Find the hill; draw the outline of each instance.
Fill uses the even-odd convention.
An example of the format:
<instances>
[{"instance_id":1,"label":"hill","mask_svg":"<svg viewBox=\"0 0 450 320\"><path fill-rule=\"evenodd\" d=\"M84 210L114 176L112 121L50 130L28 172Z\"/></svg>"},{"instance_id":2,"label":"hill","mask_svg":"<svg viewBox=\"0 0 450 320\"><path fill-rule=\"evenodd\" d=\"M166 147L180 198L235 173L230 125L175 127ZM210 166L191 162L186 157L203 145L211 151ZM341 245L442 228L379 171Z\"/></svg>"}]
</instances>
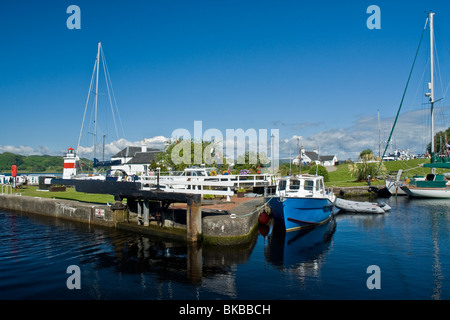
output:
<instances>
[{"instance_id":1,"label":"hill","mask_svg":"<svg viewBox=\"0 0 450 320\"><path fill-rule=\"evenodd\" d=\"M11 165L17 165L18 172L31 172L35 173L46 172L62 172L63 166L64 161L62 156L37 155L25 156L6 152L0 154L0 172L7 173L11 173Z\"/></svg>"}]
</instances>

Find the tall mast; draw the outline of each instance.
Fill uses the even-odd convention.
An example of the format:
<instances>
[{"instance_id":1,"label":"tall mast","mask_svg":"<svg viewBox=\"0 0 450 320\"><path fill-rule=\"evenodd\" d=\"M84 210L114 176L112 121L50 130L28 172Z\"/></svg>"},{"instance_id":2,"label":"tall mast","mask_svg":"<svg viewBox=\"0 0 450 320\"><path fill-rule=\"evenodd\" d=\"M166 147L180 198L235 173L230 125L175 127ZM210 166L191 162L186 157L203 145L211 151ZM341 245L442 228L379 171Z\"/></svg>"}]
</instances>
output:
<instances>
[{"instance_id":1,"label":"tall mast","mask_svg":"<svg viewBox=\"0 0 450 320\"><path fill-rule=\"evenodd\" d=\"M381 136L380 119L380 113L378 109L378 135L379 139L378 150L378 156L381 160Z\"/></svg>"},{"instance_id":2,"label":"tall mast","mask_svg":"<svg viewBox=\"0 0 450 320\"><path fill-rule=\"evenodd\" d=\"M96 73L96 81L95 100L95 108L94 127L94 157L98 156L97 155L96 153L97 137L97 113L98 93L98 87L99 67L99 63L101 46L101 42L99 42L98 45L98 51L96 61L97 68Z\"/></svg>"},{"instance_id":3,"label":"tall mast","mask_svg":"<svg viewBox=\"0 0 450 320\"><path fill-rule=\"evenodd\" d=\"M430 27L430 57L431 77L431 81L429 84L430 93L431 113L431 152L432 158L435 151L434 134L434 101L435 103L434 94L434 31L433 18L435 13L431 12L429 13Z\"/></svg>"}]
</instances>

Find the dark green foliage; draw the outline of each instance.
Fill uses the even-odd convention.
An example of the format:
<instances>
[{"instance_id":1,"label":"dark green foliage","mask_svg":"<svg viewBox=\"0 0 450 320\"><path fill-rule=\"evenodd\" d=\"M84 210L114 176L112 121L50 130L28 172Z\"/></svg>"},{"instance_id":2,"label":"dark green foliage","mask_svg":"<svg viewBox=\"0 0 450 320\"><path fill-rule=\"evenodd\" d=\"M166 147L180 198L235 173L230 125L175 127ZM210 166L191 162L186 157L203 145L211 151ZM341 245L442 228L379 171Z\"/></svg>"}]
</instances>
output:
<instances>
[{"instance_id":1,"label":"dark green foliage","mask_svg":"<svg viewBox=\"0 0 450 320\"><path fill-rule=\"evenodd\" d=\"M11 172L11 166L16 165L19 172L62 172L63 168L63 157L59 156L40 155L36 155L26 156L6 152L1 154L0 155L0 172L9 173Z\"/></svg>"},{"instance_id":2,"label":"dark green foliage","mask_svg":"<svg viewBox=\"0 0 450 320\"><path fill-rule=\"evenodd\" d=\"M322 165L312 164L309 170L309 174L313 174L314 176L317 172L317 175L322 176L323 176L324 180L324 182L329 182L329 177L327 169L323 166Z\"/></svg>"},{"instance_id":3,"label":"dark green foliage","mask_svg":"<svg viewBox=\"0 0 450 320\"><path fill-rule=\"evenodd\" d=\"M446 144L450 142L450 127L445 130L446 131L441 131L435 134L434 138L435 146L435 150L436 154L446 154ZM431 143L428 143L427 148L428 153L431 153Z\"/></svg>"}]
</instances>

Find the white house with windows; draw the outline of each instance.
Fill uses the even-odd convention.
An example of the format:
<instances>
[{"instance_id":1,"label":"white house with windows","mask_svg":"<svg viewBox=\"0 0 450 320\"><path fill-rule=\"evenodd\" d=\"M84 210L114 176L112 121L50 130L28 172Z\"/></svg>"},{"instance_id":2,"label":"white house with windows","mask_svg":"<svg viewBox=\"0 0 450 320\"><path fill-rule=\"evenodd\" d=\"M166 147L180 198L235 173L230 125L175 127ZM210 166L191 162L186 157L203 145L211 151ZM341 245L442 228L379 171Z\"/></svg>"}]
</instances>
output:
<instances>
[{"instance_id":1,"label":"white house with windows","mask_svg":"<svg viewBox=\"0 0 450 320\"><path fill-rule=\"evenodd\" d=\"M141 147L131 146L125 148L115 155L111 157L111 160L120 160L122 164L111 166L111 170L124 170L129 175L138 174L149 174L149 169L150 163L156 160L156 155L162 151L159 149L148 148L144 143Z\"/></svg>"},{"instance_id":2,"label":"white house with windows","mask_svg":"<svg viewBox=\"0 0 450 320\"><path fill-rule=\"evenodd\" d=\"M313 151L306 151L304 147L302 145L300 152L300 160L302 164L309 164L313 162L320 165L325 166L334 166L337 162L338 160L336 155L319 155L317 148L313 149ZM299 165L299 156L298 156L291 162L295 165Z\"/></svg>"}]
</instances>

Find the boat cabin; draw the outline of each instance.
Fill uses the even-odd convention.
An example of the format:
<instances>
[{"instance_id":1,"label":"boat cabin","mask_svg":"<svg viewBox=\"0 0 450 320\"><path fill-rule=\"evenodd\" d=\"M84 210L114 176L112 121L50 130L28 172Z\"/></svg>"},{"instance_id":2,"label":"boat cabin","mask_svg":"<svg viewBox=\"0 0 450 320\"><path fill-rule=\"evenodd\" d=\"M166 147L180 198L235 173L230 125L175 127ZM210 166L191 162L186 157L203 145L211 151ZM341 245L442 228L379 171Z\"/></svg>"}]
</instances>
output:
<instances>
[{"instance_id":1,"label":"boat cabin","mask_svg":"<svg viewBox=\"0 0 450 320\"><path fill-rule=\"evenodd\" d=\"M306 174L303 174L298 176L292 176L284 178L279 179L277 186L277 195L287 197L326 197L326 192L324 182L322 176L318 176Z\"/></svg>"}]
</instances>

